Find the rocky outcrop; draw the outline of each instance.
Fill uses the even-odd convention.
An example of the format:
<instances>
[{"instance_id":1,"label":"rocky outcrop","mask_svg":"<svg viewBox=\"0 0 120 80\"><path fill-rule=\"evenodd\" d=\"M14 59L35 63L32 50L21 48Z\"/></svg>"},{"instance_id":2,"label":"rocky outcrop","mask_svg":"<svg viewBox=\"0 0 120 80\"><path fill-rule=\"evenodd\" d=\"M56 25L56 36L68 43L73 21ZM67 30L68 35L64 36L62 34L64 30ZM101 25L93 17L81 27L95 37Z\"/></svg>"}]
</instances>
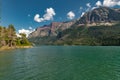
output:
<instances>
[{"instance_id":1,"label":"rocky outcrop","mask_svg":"<svg viewBox=\"0 0 120 80\"><path fill-rule=\"evenodd\" d=\"M99 7L101 8L97 8L88 12L87 12L75 23L78 24L88 24L95 23L106 22L104 23L109 22L120 21L120 9L114 9L106 7Z\"/></svg>"},{"instance_id":2,"label":"rocky outcrop","mask_svg":"<svg viewBox=\"0 0 120 80\"><path fill-rule=\"evenodd\" d=\"M51 36L57 36L57 34L61 31L62 31L71 27L71 25L72 25L76 22L74 21L71 21L67 22L52 22L51 24L42 26L37 28L35 31L30 34L28 38L36 37L40 37Z\"/></svg>"}]
</instances>

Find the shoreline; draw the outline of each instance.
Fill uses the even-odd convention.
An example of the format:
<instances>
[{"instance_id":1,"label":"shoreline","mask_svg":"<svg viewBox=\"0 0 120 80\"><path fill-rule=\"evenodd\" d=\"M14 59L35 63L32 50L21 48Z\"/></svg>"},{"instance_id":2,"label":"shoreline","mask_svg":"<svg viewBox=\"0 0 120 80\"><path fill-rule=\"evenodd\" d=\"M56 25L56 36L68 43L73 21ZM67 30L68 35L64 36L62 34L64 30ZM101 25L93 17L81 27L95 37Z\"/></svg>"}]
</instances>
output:
<instances>
[{"instance_id":1,"label":"shoreline","mask_svg":"<svg viewBox=\"0 0 120 80\"><path fill-rule=\"evenodd\" d=\"M17 49L22 48L33 48L33 46L16 46L15 48Z\"/></svg>"},{"instance_id":2,"label":"shoreline","mask_svg":"<svg viewBox=\"0 0 120 80\"><path fill-rule=\"evenodd\" d=\"M11 50L15 49L28 48L33 48L33 46L15 46L11 47L7 46L2 46L0 49L0 51Z\"/></svg>"}]
</instances>

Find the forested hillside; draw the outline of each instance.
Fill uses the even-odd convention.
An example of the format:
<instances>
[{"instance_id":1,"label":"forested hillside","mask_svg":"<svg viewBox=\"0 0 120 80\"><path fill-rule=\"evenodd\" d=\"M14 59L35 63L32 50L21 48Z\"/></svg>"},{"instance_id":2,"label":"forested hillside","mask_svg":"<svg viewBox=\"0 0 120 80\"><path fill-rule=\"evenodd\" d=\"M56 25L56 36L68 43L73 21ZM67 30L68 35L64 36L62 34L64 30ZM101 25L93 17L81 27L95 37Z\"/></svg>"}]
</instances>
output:
<instances>
[{"instance_id":1,"label":"forested hillside","mask_svg":"<svg viewBox=\"0 0 120 80\"><path fill-rule=\"evenodd\" d=\"M64 31L62 33L60 38L54 42L55 44L62 45L62 44L67 45L93 45L108 46L108 45L111 46L109 45L115 46L119 46L120 44L120 23L110 26L100 25L102 26L92 26L88 27L84 26L80 26L71 28Z\"/></svg>"}]
</instances>

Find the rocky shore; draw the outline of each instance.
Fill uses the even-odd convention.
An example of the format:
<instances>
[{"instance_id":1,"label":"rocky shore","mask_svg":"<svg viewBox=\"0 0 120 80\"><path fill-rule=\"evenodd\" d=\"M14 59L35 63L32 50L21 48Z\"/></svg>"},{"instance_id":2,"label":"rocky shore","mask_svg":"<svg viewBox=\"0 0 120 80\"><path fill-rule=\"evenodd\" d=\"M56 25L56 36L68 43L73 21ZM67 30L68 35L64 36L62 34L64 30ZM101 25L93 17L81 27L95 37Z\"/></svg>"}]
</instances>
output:
<instances>
[{"instance_id":1,"label":"rocky shore","mask_svg":"<svg viewBox=\"0 0 120 80\"><path fill-rule=\"evenodd\" d=\"M9 50L22 48L32 48L34 46L15 46L11 47L7 46L2 46L1 48L0 46L0 51Z\"/></svg>"}]
</instances>

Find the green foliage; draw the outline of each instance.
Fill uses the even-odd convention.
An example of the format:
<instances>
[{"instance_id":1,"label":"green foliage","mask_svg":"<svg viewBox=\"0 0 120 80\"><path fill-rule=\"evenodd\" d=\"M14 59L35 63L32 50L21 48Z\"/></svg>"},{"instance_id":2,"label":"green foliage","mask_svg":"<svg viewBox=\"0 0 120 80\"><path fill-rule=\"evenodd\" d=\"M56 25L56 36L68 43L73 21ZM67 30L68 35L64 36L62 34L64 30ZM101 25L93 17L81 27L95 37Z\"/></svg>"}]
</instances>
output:
<instances>
[{"instance_id":1,"label":"green foliage","mask_svg":"<svg viewBox=\"0 0 120 80\"><path fill-rule=\"evenodd\" d=\"M26 37L26 34L22 33L20 33L21 37L16 39L18 40L16 41L17 45L22 46L27 46L31 45L31 44Z\"/></svg>"},{"instance_id":2,"label":"green foliage","mask_svg":"<svg viewBox=\"0 0 120 80\"><path fill-rule=\"evenodd\" d=\"M15 30L14 25L10 24L8 27L8 29L11 29L12 31L16 31L16 28Z\"/></svg>"},{"instance_id":3,"label":"green foliage","mask_svg":"<svg viewBox=\"0 0 120 80\"><path fill-rule=\"evenodd\" d=\"M64 44L69 44L68 41L69 43L72 38L72 45L96 45L111 46L109 45L115 46L113 45L117 46L120 45L120 23L117 24L112 26L97 26L87 27L85 26L81 27L83 26L76 27L76 26L73 28L63 31L63 37L62 35L63 40L62 40ZM69 36L64 38L65 35L68 35L69 33Z\"/></svg>"},{"instance_id":4,"label":"green foliage","mask_svg":"<svg viewBox=\"0 0 120 80\"><path fill-rule=\"evenodd\" d=\"M22 38L26 38L26 34L22 33L20 33L20 34Z\"/></svg>"},{"instance_id":5,"label":"green foliage","mask_svg":"<svg viewBox=\"0 0 120 80\"><path fill-rule=\"evenodd\" d=\"M120 46L120 23L115 24L117 25L109 26L93 26L89 27L83 26L73 26L73 27L66 30L62 31L60 37L53 40L53 39L49 37L50 38L46 38L46 40L44 39L45 41L46 43L50 44L48 43L49 42L51 41L52 43L51 44L60 45L89 45L93 46L97 45L102 46ZM38 39L40 42L39 38L38 37ZM43 39L43 38L40 38L41 39Z\"/></svg>"},{"instance_id":6,"label":"green foliage","mask_svg":"<svg viewBox=\"0 0 120 80\"><path fill-rule=\"evenodd\" d=\"M21 38L18 38L16 35L16 31L13 25L12 24L8 26L8 27L9 28L0 26L0 47L5 46L10 46L8 47L17 46L26 46L31 45L31 44L26 37L26 35L24 34L20 34L21 36Z\"/></svg>"},{"instance_id":7,"label":"green foliage","mask_svg":"<svg viewBox=\"0 0 120 80\"><path fill-rule=\"evenodd\" d=\"M40 37L35 37L30 39L28 39L32 42L39 45L84 45L97 46L95 45L100 46L120 46L120 22L118 22L114 25L110 26L101 25L97 26L90 26L90 27L85 25L83 26L75 26L75 25L70 28L60 32L60 33L57 34L59 35L52 37L54 36Z\"/></svg>"}]
</instances>

